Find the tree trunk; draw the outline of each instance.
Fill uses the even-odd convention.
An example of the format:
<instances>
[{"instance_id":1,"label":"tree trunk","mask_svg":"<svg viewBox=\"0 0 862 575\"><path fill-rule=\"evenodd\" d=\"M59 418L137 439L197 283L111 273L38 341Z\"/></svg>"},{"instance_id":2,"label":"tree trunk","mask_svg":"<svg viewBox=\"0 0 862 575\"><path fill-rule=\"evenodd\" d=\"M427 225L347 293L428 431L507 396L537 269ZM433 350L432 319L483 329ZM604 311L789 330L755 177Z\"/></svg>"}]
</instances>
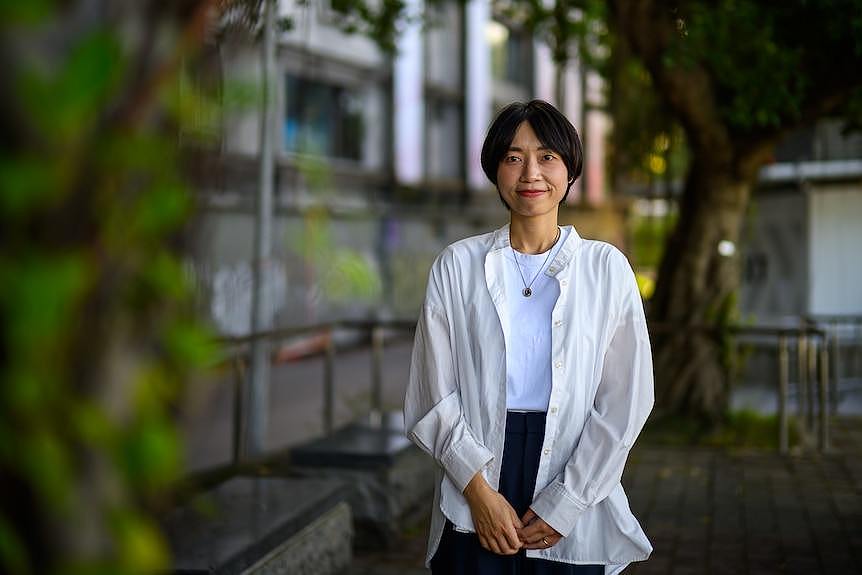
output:
<instances>
[{"instance_id":1,"label":"tree trunk","mask_svg":"<svg viewBox=\"0 0 862 575\"><path fill-rule=\"evenodd\" d=\"M650 305L656 379L656 401L658 414L675 413L702 419L713 423L721 419L727 409L729 397L725 328L735 319L736 301L740 278L739 251L740 229L756 174L754 169L738 170L739 165L756 165L750 161L741 162L721 161L730 155L701 150L695 150L681 203L677 227L668 239L658 276L656 291Z\"/></svg>"}]
</instances>

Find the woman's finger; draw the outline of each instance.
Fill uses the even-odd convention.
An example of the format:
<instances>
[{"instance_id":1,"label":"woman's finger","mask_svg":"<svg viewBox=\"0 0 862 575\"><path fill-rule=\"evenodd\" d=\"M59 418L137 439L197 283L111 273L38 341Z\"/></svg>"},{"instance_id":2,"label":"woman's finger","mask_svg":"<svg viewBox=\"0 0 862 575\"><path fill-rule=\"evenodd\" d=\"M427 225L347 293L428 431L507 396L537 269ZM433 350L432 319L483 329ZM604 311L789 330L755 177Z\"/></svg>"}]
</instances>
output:
<instances>
[{"instance_id":1,"label":"woman's finger","mask_svg":"<svg viewBox=\"0 0 862 575\"><path fill-rule=\"evenodd\" d=\"M525 549L546 549L555 545L561 538L553 535L545 535L547 536L540 537L538 541L530 543L526 543L524 546Z\"/></svg>"},{"instance_id":2,"label":"woman's finger","mask_svg":"<svg viewBox=\"0 0 862 575\"><path fill-rule=\"evenodd\" d=\"M532 522L522 529L520 530L519 535L523 541L534 542L538 540L543 536L547 535L549 531L545 529L546 525L542 520L538 519Z\"/></svg>"},{"instance_id":3,"label":"woman's finger","mask_svg":"<svg viewBox=\"0 0 862 575\"><path fill-rule=\"evenodd\" d=\"M521 547L522 543L518 535L515 525L509 524L504 527L502 535L508 548L516 552Z\"/></svg>"},{"instance_id":4,"label":"woman's finger","mask_svg":"<svg viewBox=\"0 0 862 575\"><path fill-rule=\"evenodd\" d=\"M498 544L497 543L496 539L492 538L488 538L487 543L487 549L492 552L496 554L503 554Z\"/></svg>"}]
</instances>

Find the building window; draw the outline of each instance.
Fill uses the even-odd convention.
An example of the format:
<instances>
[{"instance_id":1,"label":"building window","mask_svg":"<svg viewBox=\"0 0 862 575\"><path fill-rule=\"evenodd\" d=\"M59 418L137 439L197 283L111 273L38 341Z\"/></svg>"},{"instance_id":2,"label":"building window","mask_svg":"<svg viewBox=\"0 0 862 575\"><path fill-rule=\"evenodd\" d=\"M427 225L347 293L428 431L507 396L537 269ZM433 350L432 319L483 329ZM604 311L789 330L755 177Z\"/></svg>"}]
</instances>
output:
<instances>
[{"instance_id":1,"label":"building window","mask_svg":"<svg viewBox=\"0 0 862 575\"><path fill-rule=\"evenodd\" d=\"M487 23L486 32L486 38L491 50L491 66L492 78L495 83L506 84L521 87L528 91L532 73L530 36L510 28L499 22L492 20Z\"/></svg>"},{"instance_id":2,"label":"building window","mask_svg":"<svg viewBox=\"0 0 862 575\"><path fill-rule=\"evenodd\" d=\"M425 43L424 66L426 82L439 88L452 92L460 92L462 81L463 50L462 45L462 8L457 2L446 2L440 4L428 6L428 23L425 32Z\"/></svg>"},{"instance_id":3,"label":"building window","mask_svg":"<svg viewBox=\"0 0 862 575\"><path fill-rule=\"evenodd\" d=\"M428 149L426 167L426 176L433 180L454 180L462 178L462 142L463 138L460 102L453 102L443 98L433 98L429 97L426 104L426 120Z\"/></svg>"},{"instance_id":4,"label":"building window","mask_svg":"<svg viewBox=\"0 0 862 575\"><path fill-rule=\"evenodd\" d=\"M464 148L463 117L463 84L462 80L463 52L463 8L457 1L427 5L429 23L424 35L425 48L424 55L426 149L425 175L427 179L446 185L463 183L463 153Z\"/></svg>"},{"instance_id":5,"label":"building window","mask_svg":"<svg viewBox=\"0 0 862 575\"><path fill-rule=\"evenodd\" d=\"M290 152L320 155L328 157L361 161L364 130L362 115L363 109L362 97L360 93L347 87L311 80L288 74L286 85L286 111L283 136L285 149Z\"/></svg>"}]
</instances>

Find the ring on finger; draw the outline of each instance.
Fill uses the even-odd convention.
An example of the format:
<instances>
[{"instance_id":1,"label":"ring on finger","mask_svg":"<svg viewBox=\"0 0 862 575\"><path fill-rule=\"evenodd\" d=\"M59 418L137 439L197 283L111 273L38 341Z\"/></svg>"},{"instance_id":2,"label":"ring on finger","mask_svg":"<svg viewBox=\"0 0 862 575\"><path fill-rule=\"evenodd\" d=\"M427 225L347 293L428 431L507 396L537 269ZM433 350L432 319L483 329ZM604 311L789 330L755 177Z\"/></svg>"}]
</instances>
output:
<instances>
[{"instance_id":1,"label":"ring on finger","mask_svg":"<svg viewBox=\"0 0 862 575\"><path fill-rule=\"evenodd\" d=\"M545 545L546 547L550 547L550 543L547 538L548 537L542 537L542 541Z\"/></svg>"}]
</instances>

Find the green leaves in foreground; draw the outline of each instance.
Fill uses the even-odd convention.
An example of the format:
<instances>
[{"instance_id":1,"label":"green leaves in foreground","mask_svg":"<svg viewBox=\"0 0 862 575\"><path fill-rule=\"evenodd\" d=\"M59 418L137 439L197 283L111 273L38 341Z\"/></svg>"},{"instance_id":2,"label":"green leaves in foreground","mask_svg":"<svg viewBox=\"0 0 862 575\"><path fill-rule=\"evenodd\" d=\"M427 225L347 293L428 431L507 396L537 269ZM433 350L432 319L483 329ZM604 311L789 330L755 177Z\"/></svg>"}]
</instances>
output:
<instances>
[{"instance_id":1,"label":"green leaves in foreground","mask_svg":"<svg viewBox=\"0 0 862 575\"><path fill-rule=\"evenodd\" d=\"M177 33L185 24L174 10L127 3L124 9L163 42L156 50L121 38L109 11L95 20L78 19L73 27L62 25L68 6L54 14L54 2L0 2L0 39L39 49L23 50L6 75L6 97L0 101L0 121L14 129L5 141L0 162L0 393L0 473L4 479L0 497L0 573L124 574L165 571L169 566L168 548L152 516L182 471L183 446L174 420L190 373L210 365L215 354L210 333L196 321L191 293L178 248L194 201L180 168L181 156L173 127L183 123L170 113L194 113L189 103L174 111L165 105L178 90L165 59L184 58ZM132 76L130 62L139 70L169 71L150 79ZM132 89L143 81L154 90L151 95Z\"/></svg>"}]
</instances>

